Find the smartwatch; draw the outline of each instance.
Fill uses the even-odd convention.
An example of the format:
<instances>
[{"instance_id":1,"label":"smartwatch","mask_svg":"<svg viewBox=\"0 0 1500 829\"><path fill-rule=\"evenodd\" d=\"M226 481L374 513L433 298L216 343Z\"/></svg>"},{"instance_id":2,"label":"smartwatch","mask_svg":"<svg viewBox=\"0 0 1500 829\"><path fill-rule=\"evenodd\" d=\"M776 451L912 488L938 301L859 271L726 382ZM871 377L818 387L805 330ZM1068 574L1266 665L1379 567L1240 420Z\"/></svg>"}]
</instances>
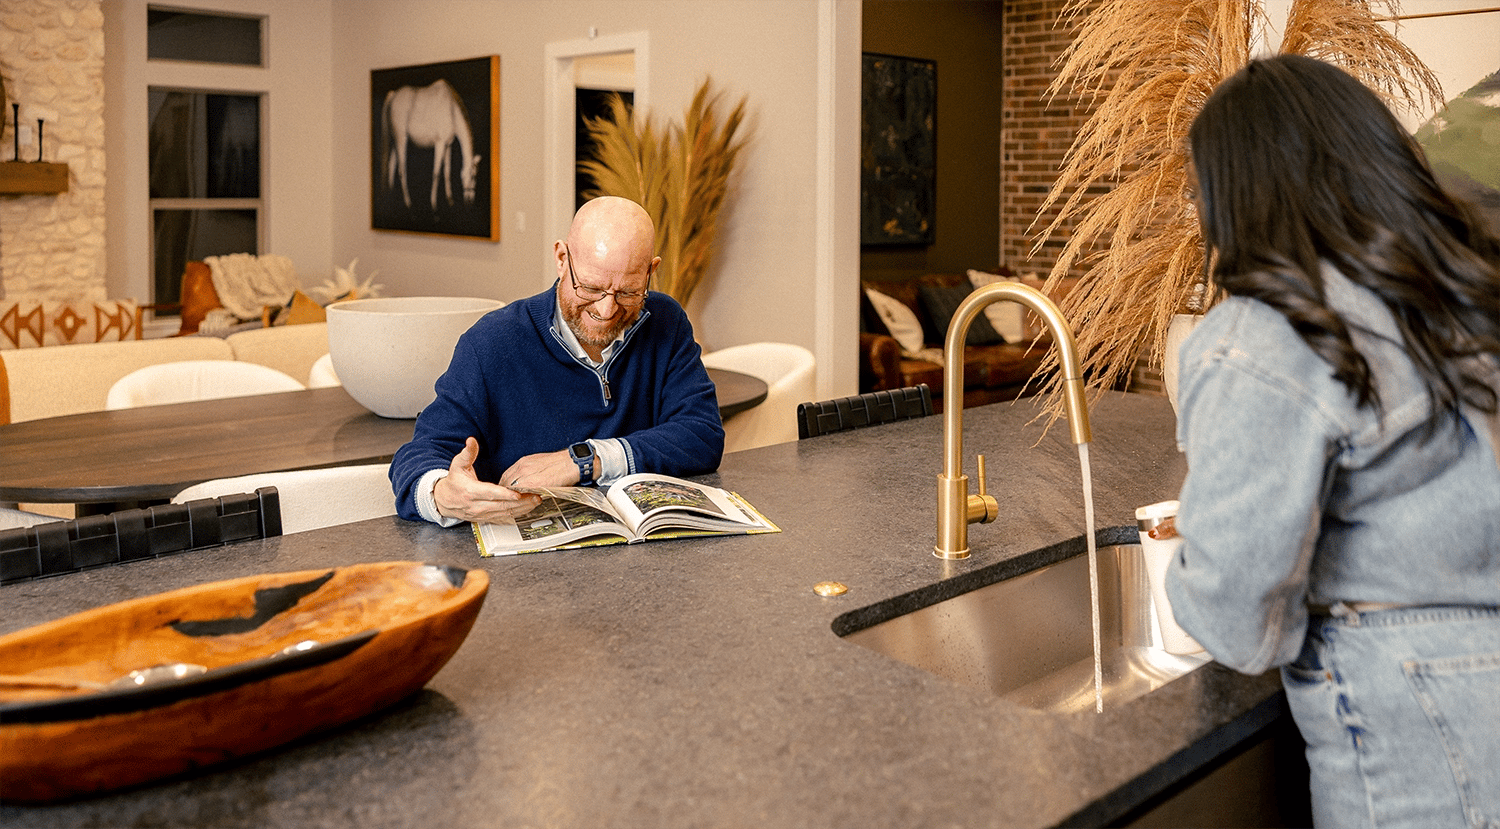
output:
<instances>
[{"instance_id":1,"label":"smartwatch","mask_svg":"<svg viewBox=\"0 0 1500 829\"><path fill-rule=\"evenodd\" d=\"M580 485L588 485L592 483L594 478L594 451L587 441L572 444L569 448L569 454L578 468L580 479Z\"/></svg>"}]
</instances>

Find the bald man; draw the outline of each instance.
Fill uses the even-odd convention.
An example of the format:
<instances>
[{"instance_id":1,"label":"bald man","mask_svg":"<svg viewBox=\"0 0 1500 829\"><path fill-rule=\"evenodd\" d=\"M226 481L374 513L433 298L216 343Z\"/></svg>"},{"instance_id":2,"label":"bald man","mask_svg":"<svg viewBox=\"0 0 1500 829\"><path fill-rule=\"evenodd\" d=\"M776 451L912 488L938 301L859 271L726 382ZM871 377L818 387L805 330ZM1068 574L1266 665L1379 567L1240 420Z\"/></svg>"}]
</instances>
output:
<instances>
[{"instance_id":1,"label":"bald man","mask_svg":"<svg viewBox=\"0 0 1500 829\"><path fill-rule=\"evenodd\" d=\"M604 196L588 202L576 213L567 238L553 243L557 280L552 288L488 314L460 338L449 367L436 384L437 398L418 416L413 439L395 454L390 473L400 516L449 526L468 521L486 522L515 517L537 507L538 498L509 488L608 484L629 473L648 472L681 476L714 471L722 458L724 436L714 391L685 312L671 297L647 289L660 260L653 255L654 230L648 214L632 200Z\"/></svg>"}]
</instances>

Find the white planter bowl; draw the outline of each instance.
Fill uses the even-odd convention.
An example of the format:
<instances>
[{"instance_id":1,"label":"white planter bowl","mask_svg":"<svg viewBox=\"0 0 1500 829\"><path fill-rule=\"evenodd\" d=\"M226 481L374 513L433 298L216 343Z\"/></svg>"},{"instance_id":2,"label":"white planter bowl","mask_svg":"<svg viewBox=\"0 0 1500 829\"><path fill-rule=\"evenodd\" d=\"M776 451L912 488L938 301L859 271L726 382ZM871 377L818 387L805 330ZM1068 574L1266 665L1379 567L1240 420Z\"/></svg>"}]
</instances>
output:
<instances>
[{"instance_id":1,"label":"white planter bowl","mask_svg":"<svg viewBox=\"0 0 1500 829\"><path fill-rule=\"evenodd\" d=\"M378 415L391 418L415 418L435 397L434 383L447 368L459 337L485 314L506 304L497 300L463 297L389 297L351 300L335 303L327 308L328 338L332 365L344 388L355 400Z\"/></svg>"},{"instance_id":2,"label":"white planter bowl","mask_svg":"<svg viewBox=\"0 0 1500 829\"><path fill-rule=\"evenodd\" d=\"M1175 412L1177 411L1177 391L1180 361L1178 353L1183 342L1201 320L1202 314L1175 314L1169 324L1163 357L1162 378L1166 394Z\"/></svg>"}]
</instances>

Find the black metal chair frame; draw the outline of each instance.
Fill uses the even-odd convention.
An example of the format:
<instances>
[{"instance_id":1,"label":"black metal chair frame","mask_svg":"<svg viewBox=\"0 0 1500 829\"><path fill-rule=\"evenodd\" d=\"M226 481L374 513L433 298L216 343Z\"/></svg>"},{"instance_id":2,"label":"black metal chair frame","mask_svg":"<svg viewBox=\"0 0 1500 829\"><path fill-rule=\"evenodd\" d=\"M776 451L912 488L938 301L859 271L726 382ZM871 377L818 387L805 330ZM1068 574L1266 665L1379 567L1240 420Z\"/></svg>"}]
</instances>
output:
<instances>
[{"instance_id":1,"label":"black metal chair frame","mask_svg":"<svg viewBox=\"0 0 1500 829\"><path fill-rule=\"evenodd\" d=\"M917 386L891 390L879 391L821 402L799 404L797 411L799 440L842 431L927 416L934 414L930 388L925 383Z\"/></svg>"}]
</instances>

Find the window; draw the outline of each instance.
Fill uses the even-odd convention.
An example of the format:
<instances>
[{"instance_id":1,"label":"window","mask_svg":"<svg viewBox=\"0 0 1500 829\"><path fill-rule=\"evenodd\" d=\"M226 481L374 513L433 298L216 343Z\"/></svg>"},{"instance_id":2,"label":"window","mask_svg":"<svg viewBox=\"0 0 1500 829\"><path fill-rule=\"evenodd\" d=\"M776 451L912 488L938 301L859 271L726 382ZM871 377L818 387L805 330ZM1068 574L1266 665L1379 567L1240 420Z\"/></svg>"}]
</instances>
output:
<instances>
[{"instance_id":1,"label":"window","mask_svg":"<svg viewBox=\"0 0 1500 829\"><path fill-rule=\"evenodd\" d=\"M264 18L192 12L148 6L147 52L149 60L178 60L249 66L264 66L262 30Z\"/></svg>"},{"instance_id":2,"label":"window","mask_svg":"<svg viewBox=\"0 0 1500 829\"><path fill-rule=\"evenodd\" d=\"M179 302L181 276L188 261L233 253L258 253L262 207L261 163L262 95L252 93L218 92L150 87L149 92L150 207L153 244L153 302L167 304Z\"/></svg>"}]
</instances>

